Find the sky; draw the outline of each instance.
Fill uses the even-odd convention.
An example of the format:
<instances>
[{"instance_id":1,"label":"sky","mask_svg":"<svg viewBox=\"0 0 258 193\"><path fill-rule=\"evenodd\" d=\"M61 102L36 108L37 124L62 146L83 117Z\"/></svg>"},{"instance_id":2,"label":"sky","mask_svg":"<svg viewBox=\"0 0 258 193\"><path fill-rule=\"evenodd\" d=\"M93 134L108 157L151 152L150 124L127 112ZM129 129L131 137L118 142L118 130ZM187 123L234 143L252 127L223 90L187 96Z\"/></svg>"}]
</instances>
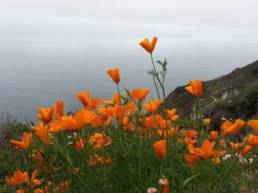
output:
<instances>
[{"instance_id":1,"label":"sky","mask_svg":"<svg viewBox=\"0 0 258 193\"><path fill-rule=\"evenodd\" d=\"M4 41L8 39L27 41L63 41L64 38L70 43L81 41L114 41L138 39L147 36L157 35L163 38L163 40L177 39L186 40L193 38L198 39L212 39L216 41L248 41L252 42L257 41L258 23L258 1L256 0L165 0L131 0L129 1L121 0L29 0L0 0L0 40Z\"/></svg>"}]
</instances>

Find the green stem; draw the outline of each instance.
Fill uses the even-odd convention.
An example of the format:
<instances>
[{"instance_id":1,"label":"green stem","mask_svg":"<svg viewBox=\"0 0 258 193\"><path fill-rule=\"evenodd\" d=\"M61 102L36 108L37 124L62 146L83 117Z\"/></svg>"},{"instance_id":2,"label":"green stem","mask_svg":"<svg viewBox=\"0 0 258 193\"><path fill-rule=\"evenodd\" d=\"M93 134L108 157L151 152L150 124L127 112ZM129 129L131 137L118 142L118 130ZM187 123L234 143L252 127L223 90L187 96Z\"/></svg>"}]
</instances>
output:
<instances>
[{"instance_id":1,"label":"green stem","mask_svg":"<svg viewBox=\"0 0 258 193\"><path fill-rule=\"evenodd\" d=\"M152 53L150 54L151 56L151 61L153 66L154 72L154 76L157 80L162 90L163 97L165 100L166 95L165 94L165 90L164 86L161 81L158 74L154 61Z\"/></svg>"}]
</instances>

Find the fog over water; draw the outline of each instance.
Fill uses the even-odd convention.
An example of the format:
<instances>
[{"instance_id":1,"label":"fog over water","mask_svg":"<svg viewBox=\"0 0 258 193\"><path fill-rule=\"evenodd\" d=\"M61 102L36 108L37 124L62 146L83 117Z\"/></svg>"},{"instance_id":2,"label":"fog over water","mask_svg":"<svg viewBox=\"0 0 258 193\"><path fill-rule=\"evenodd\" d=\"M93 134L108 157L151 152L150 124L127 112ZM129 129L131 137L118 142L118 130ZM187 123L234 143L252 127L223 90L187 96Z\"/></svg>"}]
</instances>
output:
<instances>
[{"instance_id":1,"label":"fog over water","mask_svg":"<svg viewBox=\"0 0 258 193\"><path fill-rule=\"evenodd\" d=\"M230 72L234 69L250 63L258 59L258 0L218 0L214 1L196 0L192 2L184 0L162 0L158 1L144 0L119 1L115 0L106 1L102 0L87 1L83 0L9 0L0 2L0 113L9 112L22 120L36 118L36 108L40 106L51 106L56 99L64 99L66 110L73 110L80 106L79 102L74 98L74 93L88 89L93 96L108 99L115 90L115 86L106 74L106 70L112 67L119 67L121 71L122 84L130 88L153 87L152 80L146 72L150 69L150 59L144 50L138 44L141 39L155 35L159 37L154 54L156 59L162 59L166 57L169 63L167 81L167 92L172 91L176 86L187 84L189 79L199 79L208 80ZM155 96L154 89L151 96Z\"/></svg>"}]
</instances>

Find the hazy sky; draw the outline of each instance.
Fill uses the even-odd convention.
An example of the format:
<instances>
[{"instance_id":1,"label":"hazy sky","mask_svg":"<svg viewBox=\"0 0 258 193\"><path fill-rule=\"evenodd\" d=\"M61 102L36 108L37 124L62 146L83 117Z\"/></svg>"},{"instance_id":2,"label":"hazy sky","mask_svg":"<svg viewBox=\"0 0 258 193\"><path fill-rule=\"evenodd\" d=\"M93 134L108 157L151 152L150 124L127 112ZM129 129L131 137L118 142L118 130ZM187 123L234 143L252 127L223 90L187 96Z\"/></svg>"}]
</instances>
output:
<instances>
[{"instance_id":1,"label":"hazy sky","mask_svg":"<svg viewBox=\"0 0 258 193\"><path fill-rule=\"evenodd\" d=\"M100 40L121 40L138 39L144 36L150 36L154 34L163 37L163 39L189 39L193 38L198 39L212 39L218 41L244 41L257 42L258 26L258 0L155 0L131 0L129 1L121 0L24 0L0 0L0 33L2 41L10 38L15 40L34 41L56 41L66 39L67 41Z\"/></svg>"}]
</instances>

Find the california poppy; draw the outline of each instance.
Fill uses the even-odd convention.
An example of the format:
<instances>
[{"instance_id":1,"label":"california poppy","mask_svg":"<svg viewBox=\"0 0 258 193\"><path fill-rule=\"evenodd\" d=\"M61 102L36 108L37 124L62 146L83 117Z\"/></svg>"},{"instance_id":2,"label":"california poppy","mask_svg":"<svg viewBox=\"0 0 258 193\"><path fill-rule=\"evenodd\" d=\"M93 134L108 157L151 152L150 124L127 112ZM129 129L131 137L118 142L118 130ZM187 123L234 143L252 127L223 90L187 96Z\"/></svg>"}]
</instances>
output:
<instances>
[{"instance_id":1,"label":"california poppy","mask_svg":"<svg viewBox=\"0 0 258 193\"><path fill-rule=\"evenodd\" d=\"M170 120L175 121L180 117L177 115L176 116L177 110L176 108L172 108L171 110L167 109L166 112Z\"/></svg>"},{"instance_id":2,"label":"california poppy","mask_svg":"<svg viewBox=\"0 0 258 193\"><path fill-rule=\"evenodd\" d=\"M169 193L169 186L168 179L166 178L162 179L159 180L160 185L164 186L163 187L163 189L162 193Z\"/></svg>"},{"instance_id":3,"label":"california poppy","mask_svg":"<svg viewBox=\"0 0 258 193\"><path fill-rule=\"evenodd\" d=\"M150 101L142 106L150 113L154 113L158 110L161 103L161 100L159 99L154 100L156 99L154 99L150 99L152 100L148 100Z\"/></svg>"},{"instance_id":4,"label":"california poppy","mask_svg":"<svg viewBox=\"0 0 258 193\"><path fill-rule=\"evenodd\" d=\"M59 118L64 115L64 101L62 100L57 100L55 103L54 114L56 118Z\"/></svg>"},{"instance_id":5,"label":"california poppy","mask_svg":"<svg viewBox=\"0 0 258 193\"><path fill-rule=\"evenodd\" d=\"M42 143L47 144L51 144L51 138L50 138L48 126L45 126L43 122L40 122L36 125L38 126L32 127L36 136L39 137L42 142Z\"/></svg>"},{"instance_id":6,"label":"california poppy","mask_svg":"<svg viewBox=\"0 0 258 193\"><path fill-rule=\"evenodd\" d=\"M54 114L54 109L53 107L45 108L42 107L38 108L38 110L39 114L38 112L38 118L43 121L47 123L51 121L52 120L53 112Z\"/></svg>"},{"instance_id":7,"label":"california poppy","mask_svg":"<svg viewBox=\"0 0 258 193\"><path fill-rule=\"evenodd\" d=\"M81 109L73 116L71 115L67 116L63 116L60 121L61 128L63 129L67 129L73 131L79 130L82 127L86 124L91 123L96 117L96 113L92 111L84 110L86 109Z\"/></svg>"},{"instance_id":8,"label":"california poppy","mask_svg":"<svg viewBox=\"0 0 258 193\"><path fill-rule=\"evenodd\" d=\"M247 143L250 145L254 146L258 146L258 136L257 136L250 134L247 138Z\"/></svg>"},{"instance_id":9,"label":"california poppy","mask_svg":"<svg viewBox=\"0 0 258 193\"><path fill-rule=\"evenodd\" d=\"M203 124L207 126L210 125L212 120L210 118L206 118L204 119L203 120Z\"/></svg>"},{"instance_id":10,"label":"california poppy","mask_svg":"<svg viewBox=\"0 0 258 193\"><path fill-rule=\"evenodd\" d=\"M81 138L79 140L75 142L75 147L77 151L79 151L83 150L86 144L86 140L85 140Z\"/></svg>"},{"instance_id":11,"label":"california poppy","mask_svg":"<svg viewBox=\"0 0 258 193\"><path fill-rule=\"evenodd\" d=\"M187 162L189 165L194 166L195 166L200 159L201 158L197 155L191 154L186 154L184 157L184 158Z\"/></svg>"},{"instance_id":12,"label":"california poppy","mask_svg":"<svg viewBox=\"0 0 258 193\"><path fill-rule=\"evenodd\" d=\"M210 131L210 138L213 142L214 141L216 140L218 136L218 132L216 131Z\"/></svg>"},{"instance_id":13,"label":"california poppy","mask_svg":"<svg viewBox=\"0 0 258 193\"><path fill-rule=\"evenodd\" d=\"M257 132L258 132L258 120L250 120L246 123Z\"/></svg>"},{"instance_id":14,"label":"california poppy","mask_svg":"<svg viewBox=\"0 0 258 193\"><path fill-rule=\"evenodd\" d=\"M28 149L29 145L30 145L30 141L32 137L32 134L30 133L25 132L24 134L23 132L23 137L22 141L11 140L10 143L14 144L16 147L16 148L25 150Z\"/></svg>"},{"instance_id":15,"label":"california poppy","mask_svg":"<svg viewBox=\"0 0 258 193\"><path fill-rule=\"evenodd\" d=\"M88 91L84 91L82 92L76 93L75 95L77 98L81 103L81 104L85 106L87 110L92 110L96 108L99 104L103 103L103 100L101 99L96 98L92 98L91 99L90 94Z\"/></svg>"},{"instance_id":16,"label":"california poppy","mask_svg":"<svg viewBox=\"0 0 258 193\"><path fill-rule=\"evenodd\" d=\"M238 152L240 148L240 144L238 143L236 143L230 142L231 149L235 152Z\"/></svg>"},{"instance_id":17,"label":"california poppy","mask_svg":"<svg viewBox=\"0 0 258 193\"><path fill-rule=\"evenodd\" d=\"M243 156L247 154L252 150L252 146L250 145L246 145L248 146L245 146L241 152L241 153Z\"/></svg>"},{"instance_id":18,"label":"california poppy","mask_svg":"<svg viewBox=\"0 0 258 193\"><path fill-rule=\"evenodd\" d=\"M11 177L6 180L6 184L9 186L13 186L21 184L25 182L28 182L29 180L29 176L27 172L22 172L18 170L19 171L16 171L14 172L12 177Z\"/></svg>"},{"instance_id":19,"label":"california poppy","mask_svg":"<svg viewBox=\"0 0 258 193\"><path fill-rule=\"evenodd\" d=\"M150 42L148 38L146 38L139 43L141 46L142 47L147 51L147 52L152 53L155 47L156 43L158 39L157 37L153 37L152 41Z\"/></svg>"},{"instance_id":20,"label":"california poppy","mask_svg":"<svg viewBox=\"0 0 258 193\"><path fill-rule=\"evenodd\" d=\"M109 69L107 72L108 74L117 85L120 81L120 75L119 68L111 68L113 69Z\"/></svg>"},{"instance_id":21,"label":"california poppy","mask_svg":"<svg viewBox=\"0 0 258 193\"><path fill-rule=\"evenodd\" d=\"M163 140L160 140L154 143L153 146L154 150L159 158L164 159L166 157L167 153L167 142L164 138Z\"/></svg>"},{"instance_id":22,"label":"california poppy","mask_svg":"<svg viewBox=\"0 0 258 193\"><path fill-rule=\"evenodd\" d=\"M191 80L189 83L190 85L184 88L194 96L201 96L203 92L203 84L202 80Z\"/></svg>"},{"instance_id":23,"label":"california poppy","mask_svg":"<svg viewBox=\"0 0 258 193\"><path fill-rule=\"evenodd\" d=\"M130 92L131 97L137 100L144 100L148 95L150 91L150 89L135 89Z\"/></svg>"},{"instance_id":24,"label":"california poppy","mask_svg":"<svg viewBox=\"0 0 258 193\"><path fill-rule=\"evenodd\" d=\"M238 119L233 123L227 120L223 123L221 127L222 129L222 136L232 135L236 135L243 126L244 126L245 122L243 120L239 119Z\"/></svg>"}]
</instances>

